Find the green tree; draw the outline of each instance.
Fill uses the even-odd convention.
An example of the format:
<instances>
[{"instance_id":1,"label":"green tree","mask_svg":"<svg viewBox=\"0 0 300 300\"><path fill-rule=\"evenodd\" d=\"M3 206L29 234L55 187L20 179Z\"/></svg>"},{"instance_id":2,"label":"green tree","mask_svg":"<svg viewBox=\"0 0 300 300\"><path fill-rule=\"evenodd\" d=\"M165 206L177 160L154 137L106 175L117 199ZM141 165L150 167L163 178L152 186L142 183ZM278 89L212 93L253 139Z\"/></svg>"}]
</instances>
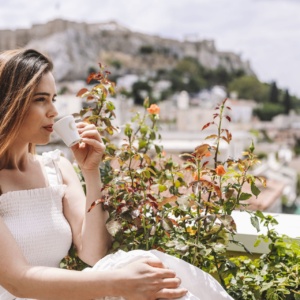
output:
<instances>
[{"instance_id":1,"label":"green tree","mask_svg":"<svg viewBox=\"0 0 300 300\"><path fill-rule=\"evenodd\" d=\"M142 81L138 81L134 83L132 87L132 95L134 99L134 103L138 105L143 105L144 99L147 97L151 97L152 93L152 88L148 82Z\"/></svg>"},{"instance_id":2,"label":"green tree","mask_svg":"<svg viewBox=\"0 0 300 300\"><path fill-rule=\"evenodd\" d=\"M245 99L249 99L254 100L258 102L267 102L269 89L269 85L261 83L255 76L243 76L236 78L228 84L228 92L230 92L234 91L238 93L239 97L240 98Z\"/></svg>"},{"instance_id":3,"label":"green tree","mask_svg":"<svg viewBox=\"0 0 300 300\"><path fill-rule=\"evenodd\" d=\"M142 54L146 54L144 55L152 54L154 52L154 48L150 45L144 45L142 46L141 46L139 51L141 55Z\"/></svg>"},{"instance_id":4,"label":"green tree","mask_svg":"<svg viewBox=\"0 0 300 300\"><path fill-rule=\"evenodd\" d=\"M283 98L284 114L288 115L290 111L292 108L291 98L289 94L289 91L287 90L285 90L284 98Z\"/></svg>"},{"instance_id":5,"label":"green tree","mask_svg":"<svg viewBox=\"0 0 300 300\"><path fill-rule=\"evenodd\" d=\"M172 91L178 91L185 90L189 93L194 93L198 92L202 89L207 87L207 83L203 76L205 70L195 58L187 57L178 62L178 63L174 69L169 73L171 84L172 82Z\"/></svg>"},{"instance_id":6,"label":"green tree","mask_svg":"<svg viewBox=\"0 0 300 300\"><path fill-rule=\"evenodd\" d=\"M272 119L273 117L279 114L280 114L284 113L284 109L282 105L278 104L270 103L263 103L261 107L256 109L254 112L254 114L258 116L260 120L267 121L273 120Z\"/></svg>"},{"instance_id":7,"label":"green tree","mask_svg":"<svg viewBox=\"0 0 300 300\"><path fill-rule=\"evenodd\" d=\"M229 72L223 67L218 67L217 69L213 70L205 70L204 75L203 75L206 80L208 84L208 88L212 87L215 85L221 85L227 87L228 87L229 83L236 78L240 77L245 75L243 70L238 70L233 72Z\"/></svg>"},{"instance_id":8,"label":"green tree","mask_svg":"<svg viewBox=\"0 0 300 300\"><path fill-rule=\"evenodd\" d=\"M279 103L279 90L278 90L276 82L275 81L271 83L270 89L269 102L272 103L276 104Z\"/></svg>"}]
</instances>

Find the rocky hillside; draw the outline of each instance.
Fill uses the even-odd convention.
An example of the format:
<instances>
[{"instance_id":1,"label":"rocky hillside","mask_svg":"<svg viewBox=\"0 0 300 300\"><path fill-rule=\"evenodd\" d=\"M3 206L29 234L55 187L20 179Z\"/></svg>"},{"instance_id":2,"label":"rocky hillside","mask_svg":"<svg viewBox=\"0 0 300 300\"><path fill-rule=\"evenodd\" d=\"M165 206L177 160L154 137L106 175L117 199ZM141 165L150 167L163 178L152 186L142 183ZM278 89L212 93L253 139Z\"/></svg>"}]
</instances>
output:
<instances>
[{"instance_id":1,"label":"rocky hillside","mask_svg":"<svg viewBox=\"0 0 300 300\"><path fill-rule=\"evenodd\" d=\"M221 52L216 49L214 42L210 40L194 41L180 41L134 32L114 22L93 24L79 23L58 19L45 24L33 25L31 29L0 30L0 51L20 47L35 48L48 54L53 59L55 67L55 76L58 81L68 81L80 79L84 79L92 69L97 69L98 62L108 65L110 70L115 74L135 73L149 75L160 69L170 69L182 58L188 56L196 58L205 67L211 69L222 67L229 71L241 69L248 74L254 74L248 62L242 61L240 56L231 52Z\"/></svg>"}]
</instances>

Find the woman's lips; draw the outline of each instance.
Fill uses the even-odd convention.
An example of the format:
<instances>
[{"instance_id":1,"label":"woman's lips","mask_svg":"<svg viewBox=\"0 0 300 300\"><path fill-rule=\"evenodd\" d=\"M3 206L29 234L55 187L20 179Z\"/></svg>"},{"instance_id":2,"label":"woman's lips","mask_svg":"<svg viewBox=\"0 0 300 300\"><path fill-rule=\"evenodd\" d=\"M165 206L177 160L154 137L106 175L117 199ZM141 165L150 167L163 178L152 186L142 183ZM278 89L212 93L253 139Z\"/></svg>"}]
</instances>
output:
<instances>
[{"instance_id":1,"label":"woman's lips","mask_svg":"<svg viewBox=\"0 0 300 300\"><path fill-rule=\"evenodd\" d=\"M53 132L53 125L47 125L49 126L44 126L43 128L50 132Z\"/></svg>"}]
</instances>

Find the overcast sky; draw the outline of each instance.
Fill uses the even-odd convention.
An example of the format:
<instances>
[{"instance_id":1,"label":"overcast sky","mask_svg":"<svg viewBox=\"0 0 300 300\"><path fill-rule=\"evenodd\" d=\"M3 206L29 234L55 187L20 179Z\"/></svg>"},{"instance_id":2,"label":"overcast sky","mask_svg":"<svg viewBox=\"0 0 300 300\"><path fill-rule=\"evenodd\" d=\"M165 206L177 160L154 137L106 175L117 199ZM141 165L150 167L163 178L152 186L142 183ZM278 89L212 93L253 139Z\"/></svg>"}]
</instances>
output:
<instances>
[{"instance_id":1,"label":"overcast sky","mask_svg":"<svg viewBox=\"0 0 300 300\"><path fill-rule=\"evenodd\" d=\"M300 97L300 0L101 0L0 0L0 29L30 28L32 24L44 23L55 18L60 18L91 23L109 21L114 20L132 30L181 40L187 37L202 39L213 39L219 51L232 51L241 55L242 59L249 60L253 69L261 81L268 82L276 81L279 88L288 89L290 93Z\"/></svg>"}]
</instances>

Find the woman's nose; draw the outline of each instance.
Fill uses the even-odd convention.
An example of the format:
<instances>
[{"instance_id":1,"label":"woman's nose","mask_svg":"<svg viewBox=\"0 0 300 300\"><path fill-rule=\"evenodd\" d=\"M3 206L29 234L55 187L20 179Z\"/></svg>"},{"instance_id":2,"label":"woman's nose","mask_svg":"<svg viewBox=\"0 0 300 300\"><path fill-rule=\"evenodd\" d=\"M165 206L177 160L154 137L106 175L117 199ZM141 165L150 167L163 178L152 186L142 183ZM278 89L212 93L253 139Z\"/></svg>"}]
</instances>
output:
<instances>
[{"instance_id":1,"label":"woman's nose","mask_svg":"<svg viewBox=\"0 0 300 300\"><path fill-rule=\"evenodd\" d=\"M53 118L57 116L58 114L57 110L54 104L55 103L52 103L50 108L47 114L47 117L49 117Z\"/></svg>"}]
</instances>

